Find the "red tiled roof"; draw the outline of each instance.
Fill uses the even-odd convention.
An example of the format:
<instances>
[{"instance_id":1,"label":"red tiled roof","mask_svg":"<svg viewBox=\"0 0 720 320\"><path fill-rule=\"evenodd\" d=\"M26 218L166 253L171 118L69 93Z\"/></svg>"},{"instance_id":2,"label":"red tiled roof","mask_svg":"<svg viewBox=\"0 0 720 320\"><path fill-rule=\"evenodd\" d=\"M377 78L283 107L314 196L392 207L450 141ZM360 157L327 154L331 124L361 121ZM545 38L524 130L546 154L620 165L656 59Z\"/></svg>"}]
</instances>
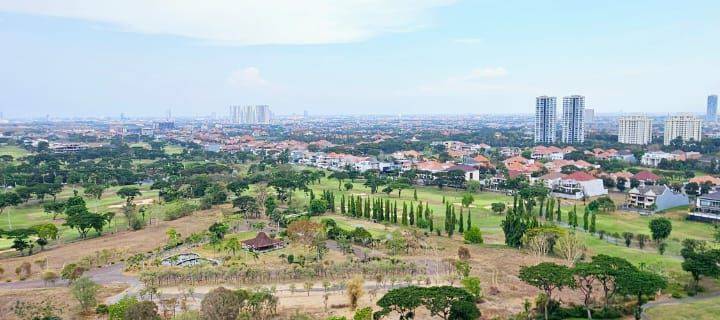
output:
<instances>
[{"instance_id":1,"label":"red tiled roof","mask_svg":"<svg viewBox=\"0 0 720 320\"><path fill-rule=\"evenodd\" d=\"M649 171L642 171L634 175L634 178L638 180L645 181L656 181L660 179L660 177L656 175Z\"/></svg>"},{"instance_id":2,"label":"red tiled roof","mask_svg":"<svg viewBox=\"0 0 720 320\"><path fill-rule=\"evenodd\" d=\"M585 172L581 171L577 171L570 174L564 179L579 181L588 181L598 179L593 176Z\"/></svg>"}]
</instances>

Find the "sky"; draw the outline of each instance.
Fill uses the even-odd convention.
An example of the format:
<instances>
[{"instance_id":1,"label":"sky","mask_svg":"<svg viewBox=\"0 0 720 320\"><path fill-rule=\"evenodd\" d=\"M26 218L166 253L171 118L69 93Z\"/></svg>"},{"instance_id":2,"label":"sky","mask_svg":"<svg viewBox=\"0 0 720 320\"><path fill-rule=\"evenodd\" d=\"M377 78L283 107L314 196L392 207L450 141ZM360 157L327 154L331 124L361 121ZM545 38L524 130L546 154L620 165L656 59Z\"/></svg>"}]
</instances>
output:
<instances>
[{"instance_id":1,"label":"sky","mask_svg":"<svg viewBox=\"0 0 720 320\"><path fill-rule=\"evenodd\" d=\"M707 95L720 93L720 1L609 0L605 1L547 0L302 0L0 0L0 110L6 118L90 116L164 116L169 109L176 116L227 116L229 105L268 104L276 114L356 115L361 114L488 114L533 113L536 95L564 96L575 94L586 95L586 106L600 113L704 113Z\"/></svg>"}]
</instances>

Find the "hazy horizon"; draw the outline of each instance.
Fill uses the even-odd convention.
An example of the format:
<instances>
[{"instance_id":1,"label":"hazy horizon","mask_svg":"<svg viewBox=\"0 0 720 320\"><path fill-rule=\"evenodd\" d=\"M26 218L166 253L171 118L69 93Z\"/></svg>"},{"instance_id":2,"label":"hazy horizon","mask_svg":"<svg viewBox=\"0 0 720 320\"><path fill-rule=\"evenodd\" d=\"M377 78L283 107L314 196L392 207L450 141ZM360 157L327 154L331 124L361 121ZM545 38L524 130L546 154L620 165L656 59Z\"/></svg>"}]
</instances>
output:
<instances>
[{"instance_id":1,"label":"hazy horizon","mask_svg":"<svg viewBox=\"0 0 720 320\"><path fill-rule=\"evenodd\" d=\"M715 1L638 1L626 2L526 1L511 2L434 0L396 1L217 1L212 4L180 0L169 5L162 1L88 1L7 0L0 3L1 79L0 86L3 97L0 110L6 118L118 117L121 112L130 117L163 117L170 108L175 116L227 116L229 104L269 104L275 114L343 115L380 114L433 115L532 114L536 95L566 96L576 94L586 95L586 105L598 114L639 113L665 114L678 112L705 113L707 94L720 94L720 19L716 18L720 4Z\"/></svg>"}]
</instances>

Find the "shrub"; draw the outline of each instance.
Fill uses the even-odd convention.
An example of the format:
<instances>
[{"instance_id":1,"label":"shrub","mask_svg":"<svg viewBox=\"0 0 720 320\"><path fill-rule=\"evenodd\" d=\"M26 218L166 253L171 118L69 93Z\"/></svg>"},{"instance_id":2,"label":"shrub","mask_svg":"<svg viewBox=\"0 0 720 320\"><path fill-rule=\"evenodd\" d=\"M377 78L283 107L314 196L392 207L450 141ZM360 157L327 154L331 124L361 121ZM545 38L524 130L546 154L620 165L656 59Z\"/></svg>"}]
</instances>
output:
<instances>
[{"instance_id":1,"label":"shrub","mask_svg":"<svg viewBox=\"0 0 720 320\"><path fill-rule=\"evenodd\" d=\"M356 311L354 315L353 320L372 320L373 311L371 307L366 307Z\"/></svg>"},{"instance_id":2,"label":"shrub","mask_svg":"<svg viewBox=\"0 0 720 320\"><path fill-rule=\"evenodd\" d=\"M124 315L124 319L141 320L160 320L160 316L157 312L157 308L156 304L150 301L142 301L131 306L126 310Z\"/></svg>"},{"instance_id":3,"label":"shrub","mask_svg":"<svg viewBox=\"0 0 720 320\"><path fill-rule=\"evenodd\" d=\"M71 292L73 296L79 303L82 309L85 311L89 310L91 307L95 306L97 302L96 297L99 286L94 282L87 277L82 277L73 283L71 288Z\"/></svg>"},{"instance_id":4,"label":"shrub","mask_svg":"<svg viewBox=\"0 0 720 320\"><path fill-rule=\"evenodd\" d=\"M480 229L476 226L472 226L471 228L466 231L465 232L463 236L464 236L464 240L469 243L475 244L479 244L483 243L483 240L482 235Z\"/></svg>"},{"instance_id":5,"label":"shrub","mask_svg":"<svg viewBox=\"0 0 720 320\"><path fill-rule=\"evenodd\" d=\"M95 312L95 313L100 315L107 314L108 314L109 310L108 311L108 306L105 304L100 304L96 307Z\"/></svg>"},{"instance_id":6,"label":"shrub","mask_svg":"<svg viewBox=\"0 0 720 320\"><path fill-rule=\"evenodd\" d=\"M108 306L108 320L124 320L125 311L131 306L140 302L133 296L126 295L120 299L117 303Z\"/></svg>"},{"instance_id":7,"label":"shrub","mask_svg":"<svg viewBox=\"0 0 720 320\"><path fill-rule=\"evenodd\" d=\"M209 292L203 299L201 303L201 310L202 318L208 320L215 320L236 319L242 302L239 296L234 292L223 287L218 287Z\"/></svg>"},{"instance_id":8,"label":"shrub","mask_svg":"<svg viewBox=\"0 0 720 320\"><path fill-rule=\"evenodd\" d=\"M178 202L173 202L165 205L164 220L168 221L175 220L188 215L197 210L198 210L198 206L192 204L185 201L176 201Z\"/></svg>"}]
</instances>

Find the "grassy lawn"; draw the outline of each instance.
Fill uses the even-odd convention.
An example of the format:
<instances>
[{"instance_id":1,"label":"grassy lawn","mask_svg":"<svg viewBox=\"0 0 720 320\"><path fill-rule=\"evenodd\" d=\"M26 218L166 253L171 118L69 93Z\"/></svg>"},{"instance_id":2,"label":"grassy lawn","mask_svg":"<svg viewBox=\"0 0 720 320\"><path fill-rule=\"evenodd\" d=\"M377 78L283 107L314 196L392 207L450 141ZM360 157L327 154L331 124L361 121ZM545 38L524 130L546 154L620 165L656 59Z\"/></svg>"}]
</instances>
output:
<instances>
[{"instance_id":1,"label":"grassy lawn","mask_svg":"<svg viewBox=\"0 0 720 320\"><path fill-rule=\"evenodd\" d=\"M0 229L9 229L9 223L14 228L25 228L44 223L53 223L57 225L61 232L61 239L66 241L76 239L80 236L77 231L68 227L63 225L62 215L58 217L58 220L53 221L52 216L44 212L43 208L43 204L36 200L32 200L27 204L23 204L17 207L6 208L0 220ZM114 193L121 187L115 186L105 190L101 199L86 199L88 209L93 212L104 212L113 211L117 213L110 225L106 226L106 230L124 230L127 226L127 222L121 211L120 205L125 201ZM149 186L144 186L140 188L143 195L136 199L136 202L145 199L157 199L157 190L149 190ZM66 187L57 197L58 200L68 199L73 193L73 187ZM150 209L146 218L161 218L162 211ZM7 239L0 239L0 250L9 248L12 243ZM45 202L53 201L51 197L46 197ZM78 192L82 195L82 188L77 188ZM95 236L94 231L91 231L89 236Z\"/></svg>"},{"instance_id":2,"label":"grassy lawn","mask_svg":"<svg viewBox=\"0 0 720 320\"><path fill-rule=\"evenodd\" d=\"M0 155L9 155L13 157L15 159L29 155L30 155L30 152L18 146L10 145L2 145L4 146L0 146Z\"/></svg>"},{"instance_id":3,"label":"grassy lawn","mask_svg":"<svg viewBox=\"0 0 720 320\"><path fill-rule=\"evenodd\" d=\"M692 302L664 305L648 308L645 313L650 320L680 320L684 319L691 320L703 320L718 319L720 312L720 297L715 297Z\"/></svg>"},{"instance_id":4,"label":"grassy lawn","mask_svg":"<svg viewBox=\"0 0 720 320\"><path fill-rule=\"evenodd\" d=\"M637 265L643 264L671 272L682 272L680 266L682 259L678 257L681 241L686 238L712 240L713 225L684 220L683 208L657 215L671 218L673 225L673 230L668 241L668 248L665 255L659 255L649 243L644 250L639 249L635 240L629 249L623 243L615 244L579 231L589 250L589 255L606 254L625 258ZM513 198L503 194L487 192L474 193L475 200L470 207L473 225L479 227L484 235L498 236L502 240L503 233L500 225L505 216L493 214L489 204L496 202L504 202L510 206ZM608 234L626 232L650 234L648 223L654 217L642 216L635 213L618 211L611 213L601 213L597 218L597 230L603 230ZM337 203L342 195L349 195L387 199L398 202L398 208L402 208L402 202L418 204L413 197L413 189L403 190L399 198L397 190L389 195L380 192L371 195L370 190L359 182L355 182L351 190L338 190L338 181L333 179L322 179L321 183L310 186L317 196L324 190L335 192ZM429 205L434 214L435 226L442 228L445 209L442 203L443 197L455 205L458 213L460 208L460 199L464 191L446 188L442 190L435 187L417 187L418 200ZM341 227L353 227L359 223L354 219L337 215L332 215ZM573 206L563 201L563 219L567 222L567 213ZM577 207L580 225L582 225L582 213L584 209L582 202L578 200ZM307 196L302 192L296 192L294 198L307 200ZM386 230L368 230L375 236ZM467 220L467 210L463 211Z\"/></svg>"},{"instance_id":5,"label":"grassy lawn","mask_svg":"<svg viewBox=\"0 0 720 320\"><path fill-rule=\"evenodd\" d=\"M169 155L178 154L182 153L184 149L182 146L174 145L170 144L172 145L166 145L164 148L165 153Z\"/></svg>"}]
</instances>

